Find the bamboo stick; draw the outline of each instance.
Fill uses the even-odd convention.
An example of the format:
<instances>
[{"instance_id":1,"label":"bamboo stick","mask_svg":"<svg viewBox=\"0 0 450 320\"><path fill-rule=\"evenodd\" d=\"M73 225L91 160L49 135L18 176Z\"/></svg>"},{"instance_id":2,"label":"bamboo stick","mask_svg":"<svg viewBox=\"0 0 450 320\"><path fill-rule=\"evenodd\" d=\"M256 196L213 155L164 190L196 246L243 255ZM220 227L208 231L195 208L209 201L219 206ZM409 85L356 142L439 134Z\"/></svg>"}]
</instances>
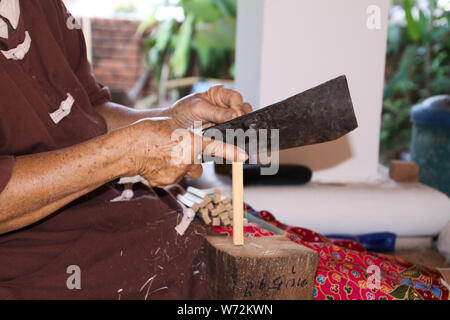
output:
<instances>
[{"instance_id":1,"label":"bamboo stick","mask_svg":"<svg viewBox=\"0 0 450 320\"><path fill-rule=\"evenodd\" d=\"M233 173L232 172L233 204L233 242L235 246L240 246L244 245L243 224L243 163L234 162L232 167Z\"/></svg>"}]
</instances>

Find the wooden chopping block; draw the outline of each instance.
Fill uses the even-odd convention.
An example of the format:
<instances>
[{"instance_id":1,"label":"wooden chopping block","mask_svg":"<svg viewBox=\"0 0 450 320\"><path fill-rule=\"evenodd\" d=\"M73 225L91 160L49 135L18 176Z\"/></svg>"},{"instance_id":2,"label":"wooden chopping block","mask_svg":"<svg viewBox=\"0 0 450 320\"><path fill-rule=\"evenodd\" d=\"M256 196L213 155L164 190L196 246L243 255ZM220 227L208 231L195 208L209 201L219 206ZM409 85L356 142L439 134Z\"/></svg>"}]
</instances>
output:
<instances>
[{"instance_id":1,"label":"wooden chopping block","mask_svg":"<svg viewBox=\"0 0 450 320\"><path fill-rule=\"evenodd\" d=\"M419 181L419 173L420 169L418 164L414 162L408 161L393 160L390 164L389 174L392 179L397 182L415 182Z\"/></svg>"},{"instance_id":2,"label":"wooden chopping block","mask_svg":"<svg viewBox=\"0 0 450 320\"><path fill-rule=\"evenodd\" d=\"M293 242L283 236L278 236L254 238L250 237L246 238L244 246L235 246L231 237L209 236L205 241L207 264L207 287L209 298L218 300L312 300L316 273L318 264L318 256L317 252Z\"/></svg>"}]
</instances>

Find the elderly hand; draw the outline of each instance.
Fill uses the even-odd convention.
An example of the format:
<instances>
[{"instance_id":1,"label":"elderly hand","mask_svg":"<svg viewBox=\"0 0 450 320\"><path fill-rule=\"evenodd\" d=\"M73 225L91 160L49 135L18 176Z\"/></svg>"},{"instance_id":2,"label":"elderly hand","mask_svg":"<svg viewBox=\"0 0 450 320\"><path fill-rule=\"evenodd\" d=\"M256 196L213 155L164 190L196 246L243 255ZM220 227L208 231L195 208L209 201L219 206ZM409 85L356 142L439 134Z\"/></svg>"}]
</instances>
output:
<instances>
[{"instance_id":1,"label":"elderly hand","mask_svg":"<svg viewBox=\"0 0 450 320\"><path fill-rule=\"evenodd\" d=\"M241 94L236 91L219 86L214 86L206 92L194 94L188 96L180 100L168 110L168 114L179 127L186 128L191 127L195 121L201 121L203 124L210 123L216 124L226 122L235 118L251 112L252 108L250 104L244 102Z\"/></svg>"},{"instance_id":2,"label":"elderly hand","mask_svg":"<svg viewBox=\"0 0 450 320\"><path fill-rule=\"evenodd\" d=\"M131 140L132 144L129 148L134 170L132 174L138 174L147 180L145 184L154 187L163 187L180 182L184 177L199 178L202 174L202 167L199 160L200 155L207 155L234 161L245 162L248 157L245 151L232 145L228 145L222 142L209 139L194 135L191 131L179 127L170 119L145 119L128 128L133 131Z\"/></svg>"}]
</instances>

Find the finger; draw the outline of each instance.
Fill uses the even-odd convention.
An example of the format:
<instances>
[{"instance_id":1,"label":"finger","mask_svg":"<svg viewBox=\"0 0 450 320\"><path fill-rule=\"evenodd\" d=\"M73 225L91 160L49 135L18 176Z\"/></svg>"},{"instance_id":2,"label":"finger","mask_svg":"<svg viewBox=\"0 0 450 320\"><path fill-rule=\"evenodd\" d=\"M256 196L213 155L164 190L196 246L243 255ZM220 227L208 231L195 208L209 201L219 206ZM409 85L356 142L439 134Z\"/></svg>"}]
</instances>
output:
<instances>
[{"instance_id":1,"label":"finger","mask_svg":"<svg viewBox=\"0 0 450 320\"><path fill-rule=\"evenodd\" d=\"M188 178L192 178L197 179L201 177L203 173L203 167L200 165L193 165L195 166L191 166L191 167L187 173L186 172L186 177Z\"/></svg>"},{"instance_id":2,"label":"finger","mask_svg":"<svg viewBox=\"0 0 450 320\"><path fill-rule=\"evenodd\" d=\"M225 159L229 161L236 162L244 162L248 160L248 156L245 150L239 148L233 145L227 144L221 141L208 139L209 138L204 138L203 145L203 155L215 157Z\"/></svg>"},{"instance_id":3,"label":"finger","mask_svg":"<svg viewBox=\"0 0 450 320\"><path fill-rule=\"evenodd\" d=\"M229 108L222 107L220 106L214 105L204 100L197 102L194 108L193 112L195 116L202 120L207 122L220 123L226 122L233 119L235 116L235 112Z\"/></svg>"},{"instance_id":4,"label":"finger","mask_svg":"<svg viewBox=\"0 0 450 320\"><path fill-rule=\"evenodd\" d=\"M244 103L244 110L245 114L250 113L254 110L253 109L252 106L248 103Z\"/></svg>"},{"instance_id":5,"label":"finger","mask_svg":"<svg viewBox=\"0 0 450 320\"><path fill-rule=\"evenodd\" d=\"M243 98L241 94L234 90L226 88L222 86L214 86L208 91L208 95L210 98L213 104L221 106L221 107L230 108L235 112L235 117L241 116L245 114Z\"/></svg>"},{"instance_id":6,"label":"finger","mask_svg":"<svg viewBox=\"0 0 450 320\"><path fill-rule=\"evenodd\" d=\"M236 113L236 117L239 117L244 115L245 113L242 95L236 91L229 89L225 88L221 88L219 98L223 104L224 105L229 107L235 111Z\"/></svg>"}]
</instances>

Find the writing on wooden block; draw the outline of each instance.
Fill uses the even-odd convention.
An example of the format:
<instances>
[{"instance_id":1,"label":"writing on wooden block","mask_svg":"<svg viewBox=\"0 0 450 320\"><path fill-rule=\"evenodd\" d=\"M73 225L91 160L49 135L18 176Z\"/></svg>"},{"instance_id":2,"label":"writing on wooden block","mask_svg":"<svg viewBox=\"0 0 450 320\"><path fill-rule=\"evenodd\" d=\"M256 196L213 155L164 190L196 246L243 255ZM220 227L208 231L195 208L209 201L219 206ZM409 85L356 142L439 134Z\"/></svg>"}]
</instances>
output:
<instances>
[{"instance_id":1,"label":"writing on wooden block","mask_svg":"<svg viewBox=\"0 0 450 320\"><path fill-rule=\"evenodd\" d=\"M298 300L308 300L313 298L314 282L318 264L318 255L315 251L298 244L282 236L247 238L243 246L235 246L231 238L216 236L214 237L206 237L205 244L207 263L207 283L208 293L211 299L228 300L263 300L267 299Z\"/></svg>"},{"instance_id":2,"label":"writing on wooden block","mask_svg":"<svg viewBox=\"0 0 450 320\"><path fill-rule=\"evenodd\" d=\"M309 283L307 279L301 278L303 277L297 275L297 265L292 265L291 274L285 274L281 275L280 273L272 275L273 276L269 277L265 274L255 282L253 281L247 281L244 292L243 297L246 298L251 298L259 295L266 289L280 292L284 289L294 288L299 287L303 288L307 287Z\"/></svg>"}]
</instances>

